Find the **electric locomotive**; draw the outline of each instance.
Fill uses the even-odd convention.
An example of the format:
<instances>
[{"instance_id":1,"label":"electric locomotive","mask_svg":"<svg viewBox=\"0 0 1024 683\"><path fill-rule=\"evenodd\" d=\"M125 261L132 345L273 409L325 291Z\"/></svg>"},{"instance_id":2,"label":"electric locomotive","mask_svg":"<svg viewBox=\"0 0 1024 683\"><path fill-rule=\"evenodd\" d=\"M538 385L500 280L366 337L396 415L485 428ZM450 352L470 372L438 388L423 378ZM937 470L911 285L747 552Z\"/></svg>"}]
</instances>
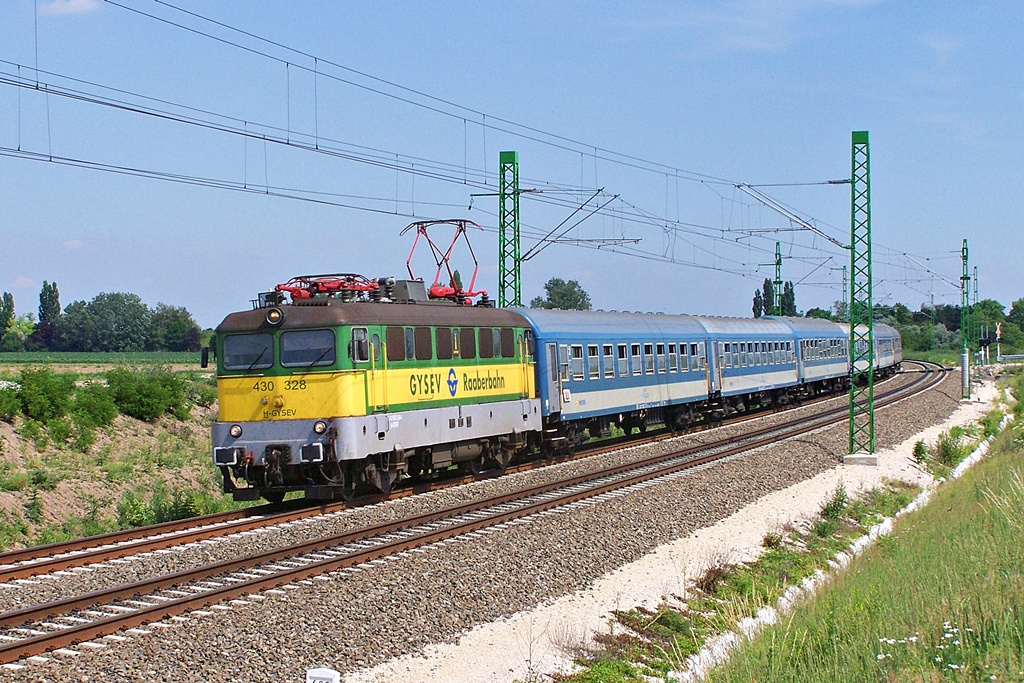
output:
<instances>
[{"instance_id":1,"label":"electric locomotive","mask_svg":"<svg viewBox=\"0 0 1024 683\"><path fill-rule=\"evenodd\" d=\"M224 490L240 500L264 497L275 503L289 491L303 491L307 497L325 499L351 494L357 486L387 492L399 477L423 475L458 464L472 471L486 465L504 468L515 454L527 446L528 435L540 432L540 410L535 389L532 333L524 318L510 311L428 298L422 281L369 280L349 274L298 277L255 300L253 310L232 313L218 326L214 344L220 412L212 428L214 462L222 471ZM290 293L291 303L285 304L283 293Z\"/></svg>"}]
</instances>

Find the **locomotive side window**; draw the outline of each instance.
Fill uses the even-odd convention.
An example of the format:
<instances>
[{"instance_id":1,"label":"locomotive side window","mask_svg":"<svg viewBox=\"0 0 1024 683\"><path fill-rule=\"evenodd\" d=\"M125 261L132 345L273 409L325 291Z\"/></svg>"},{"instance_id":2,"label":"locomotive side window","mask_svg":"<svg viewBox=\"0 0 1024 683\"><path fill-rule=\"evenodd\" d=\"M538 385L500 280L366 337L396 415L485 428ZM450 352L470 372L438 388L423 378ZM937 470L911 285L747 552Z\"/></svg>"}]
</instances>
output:
<instances>
[{"instance_id":1,"label":"locomotive side window","mask_svg":"<svg viewBox=\"0 0 1024 683\"><path fill-rule=\"evenodd\" d=\"M613 345L603 345L603 353L604 375L606 377L615 377L615 368L613 352Z\"/></svg>"},{"instance_id":2,"label":"locomotive side window","mask_svg":"<svg viewBox=\"0 0 1024 683\"><path fill-rule=\"evenodd\" d=\"M371 335L370 343L372 354L371 359L375 366L380 362L381 356L381 343L379 334L375 333Z\"/></svg>"},{"instance_id":3,"label":"locomotive side window","mask_svg":"<svg viewBox=\"0 0 1024 683\"><path fill-rule=\"evenodd\" d=\"M329 366L334 364L336 359L336 347L334 331L329 329L321 330L303 330L287 331L281 334L280 341L281 365L285 367L300 367Z\"/></svg>"},{"instance_id":4,"label":"locomotive side window","mask_svg":"<svg viewBox=\"0 0 1024 683\"><path fill-rule=\"evenodd\" d=\"M352 328L350 347L350 357L355 363L369 362L369 350L368 337L366 328Z\"/></svg>"},{"instance_id":5,"label":"locomotive side window","mask_svg":"<svg viewBox=\"0 0 1024 683\"><path fill-rule=\"evenodd\" d=\"M405 344L405 358L411 360L415 358L415 337L413 328L404 328Z\"/></svg>"},{"instance_id":6,"label":"locomotive side window","mask_svg":"<svg viewBox=\"0 0 1024 683\"><path fill-rule=\"evenodd\" d=\"M492 331L492 343L495 357L501 357L503 349L501 339L500 329L494 328Z\"/></svg>"},{"instance_id":7,"label":"locomotive side window","mask_svg":"<svg viewBox=\"0 0 1024 683\"><path fill-rule=\"evenodd\" d=\"M224 340L223 367L229 370L244 370L265 369L271 367L274 361L273 344L273 336L268 333L229 335Z\"/></svg>"},{"instance_id":8,"label":"locomotive side window","mask_svg":"<svg viewBox=\"0 0 1024 683\"><path fill-rule=\"evenodd\" d=\"M633 375L640 375L642 370L641 365L640 344L631 344L631 367Z\"/></svg>"},{"instance_id":9,"label":"locomotive side window","mask_svg":"<svg viewBox=\"0 0 1024 683\"><path fill-rule=\"evenodd\" d=\"M388 326L385 331L386 353L388 362L405 361L405 330L400 327Z\"/></svg>"},{"instance_id":10,"label":"locomotive side window","mask_svg":"<svg viewBox=\"0 0 1024 683\"><path fill-rule=\"evenodd\" d=\"M629 372L629 361L627 349L627 344L619 344L617 347L617 362L618 376L623 377L628 376Z\"/></svg>"},{"instance_id":11,"label":"locomotive side window","mask_svg":"<svg viewBox=\"0 0 1024 683\"><path fill-rule=\"evenodd\" d=\"M415 342L415 356L416 360L433 360L432 337L430 328L426 327L416 327L414 332Z\"/></svg>"},{"instance_id":12,"label":"locomotive side window","mask_svg":"<svg viewBox=\"0 0 1024 683\"><path fill-rule=\"evenodd\" d=\"M588 364L588 374L590 379L596 379L600 377L600 368L599 347L596 345L588 345L588 356L587 360Z\"/></svg>"},{"instance_id":13,"label":"locomotive side window","mask_svg":"<svg viewBox=\"0 0 1024 683\"><path fill-rule=\"evenodd\" d=\"M447 360L453 358L453 351L452 330L449 328L442 328L438 327L435 332L436 352L438 360Z\"/></svg>"},{"instance_id":14,"label":"locomotive side window","mask_svg":"<svg viewBox=\"0 0 1024 683\"><path fill-rule=\"evenodd\" d=\"M491 328L481 328L479 331L479 354L480 358L493 358L493 337Z\"/></svg>"},{"instance_id":15,"label":"locomotive side window","mask_svg":"<svg viewBox=\"0 0 1024 683\"><path fill-rule=\"evenodd\" d=\"M472 359L476 358L476 331L472 328L462 328L459 333L460 347L460 354L463 359Z\"/></svg>"},{"instance_id":16,"label":"locomotive side window","mask_svg":"<svg viewBox=\"0 0 1024 683\"><path fill-rule=\"evenodd\" d=\"M515 357L515 336L512 328L500 328L500 340L501 356L504 358L511 358ZM497 334L498 330L495 331Z\"/></svg>"},{"instance_id":17,"label":"locomotive side window","mask_svg":"<svg viewBox=\"0 0 1024 683\"><path fill-rule=\"evenodd\" d=\"M574 380L580 381L584 379L583 353L583 349L582 345L573 345L571 348L571 359L570 363L572 378Z\"/></svg>"}]
</instances>

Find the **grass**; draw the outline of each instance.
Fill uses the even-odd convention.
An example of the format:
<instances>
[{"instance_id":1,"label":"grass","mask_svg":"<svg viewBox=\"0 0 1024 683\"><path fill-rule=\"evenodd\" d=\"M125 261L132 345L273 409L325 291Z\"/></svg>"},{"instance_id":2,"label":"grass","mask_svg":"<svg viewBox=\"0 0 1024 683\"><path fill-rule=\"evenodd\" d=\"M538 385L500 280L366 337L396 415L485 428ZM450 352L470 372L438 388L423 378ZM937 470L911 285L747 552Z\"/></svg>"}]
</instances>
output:
<instances>
[{"instance_id":1,"label":"grass","mask_svg":"<svg viewBox=\"0 0 1024 683\"><path fill-rule=\"evenodd\" d=\"M583 670L561 680L573 683L595 680L610 681L632 681L637 674L666 679L670 672L679 669L687 657L699 651L707 639L715 634L736 629L739 621L766 605L775 605L788 587L826 567L830 559L873 524L903 507L912 499L915 489L898 482L887 482L886 486L852 501L843 487L838 487L821 507L819 516L810 529L802 532L792 529L766 534L763 544L767 550L753 563L736 565L721 557L713 560L695 583L695 591L683 602L665 602L654 611L641 608L615 612L612 631L596 637L599 648L581 659ZM596 671L616 671L609 663L625 667L620 677L594 678Z\"/></svg>"},{"instance_id":2,"label":"grass","mask_svg":"<svg viewBox=\"0 0 1024 683\"><path fill-rule=\"evenodd\" d=\"M892 537L865 552L815 600L743 647L723 668L712 673L710 681L859 681L1022 680L1024 668L1024 553L1020 553L1020 540L1024 527L1024 462L1011 430L997 438L992 454L960 479L940 489L926 509L902 519Z\"/></svg>"}]
</instances>

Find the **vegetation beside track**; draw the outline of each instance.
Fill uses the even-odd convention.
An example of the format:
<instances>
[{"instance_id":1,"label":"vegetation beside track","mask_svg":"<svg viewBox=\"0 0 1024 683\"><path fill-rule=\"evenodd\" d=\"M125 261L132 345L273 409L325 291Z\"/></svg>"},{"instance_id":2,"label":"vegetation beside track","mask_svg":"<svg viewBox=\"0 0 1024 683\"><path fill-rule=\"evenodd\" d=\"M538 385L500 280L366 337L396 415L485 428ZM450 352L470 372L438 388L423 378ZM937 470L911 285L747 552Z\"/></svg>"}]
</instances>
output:
<instances>
[{"instance_id":1,"label":"vegetation beside track","mask_svg":"<svg viewBox=\"0 0 1024 683\"><path fill-rule=\"evenodd\" d=\"M710 681L1013 680L1024 680L1024 556L1019 551L1024 524L1024 434L1021 421L1024 405L1024 376L1017 374L1012 382L1017 422L996 436L989 456L961 478L940 487L926 509L901 517L893 533L859 556L816 597L741 647L726 665L711 672ZM784 591L820 569L827 570L828 560L880 519L905 506L915 492L903 484L894 482L853 502L838 488L808 528L784 530L764 536L765 551L756 562L737 566L722 561L708 568L686 601L668 599L655 611L636 609L616 613L609 632L598 636L598 649L578 653L582 670L561 680L574 683L635 681L644 676L667 679L714 634L736 630L739 621L775 604ZM945 476L984 438L996 432L1003 413L994 410L973 426L944 432L932 448L920 443L914 454L937 476Z\"/></svg>"},{"instance_id":2,"label":"vegetation beside track","mask_svg":"<svg viewBox=\"0 0 1024 683\"><path fill-rule=\"evenodd\" d=\"M172 371L165 366L109 367L98 374L93 365L81 372L54 371L51 366L23 366L19 372L0 374L0 549L58 541L238 507L219 492L219 478L209 459L209 430L216 411L216 390L210 373L195 371Z\"/></svg>"}]
</instances>

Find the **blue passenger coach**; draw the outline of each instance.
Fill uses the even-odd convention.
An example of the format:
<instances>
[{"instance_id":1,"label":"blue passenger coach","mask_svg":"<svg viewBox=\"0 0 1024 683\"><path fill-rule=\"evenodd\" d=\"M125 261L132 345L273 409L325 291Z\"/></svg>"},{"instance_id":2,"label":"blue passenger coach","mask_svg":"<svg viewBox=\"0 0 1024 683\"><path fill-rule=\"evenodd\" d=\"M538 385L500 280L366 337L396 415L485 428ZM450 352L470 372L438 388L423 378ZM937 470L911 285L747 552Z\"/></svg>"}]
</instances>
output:
<instances>
[{"instance_id":1,"label":"blue passenger coach","mask_svg":"<svg viewBox=\"0 0 1024 683\"><path fill-rule=\"evenodd\" d=\"M549 422L558 421L570 442L583 438L583 428L592 435L607 434L611 423L629 431L635 428L644 430L649 423L665 421L671 425L700 415L696 405L707 401L709 393L720 390L713 379L709 384L708 361L708 333L698 319L691 316L603 312L580 312L537 309L515 309L530 322L536 343L537 383L544 418Z\"/></svg>"}]
</instances>

